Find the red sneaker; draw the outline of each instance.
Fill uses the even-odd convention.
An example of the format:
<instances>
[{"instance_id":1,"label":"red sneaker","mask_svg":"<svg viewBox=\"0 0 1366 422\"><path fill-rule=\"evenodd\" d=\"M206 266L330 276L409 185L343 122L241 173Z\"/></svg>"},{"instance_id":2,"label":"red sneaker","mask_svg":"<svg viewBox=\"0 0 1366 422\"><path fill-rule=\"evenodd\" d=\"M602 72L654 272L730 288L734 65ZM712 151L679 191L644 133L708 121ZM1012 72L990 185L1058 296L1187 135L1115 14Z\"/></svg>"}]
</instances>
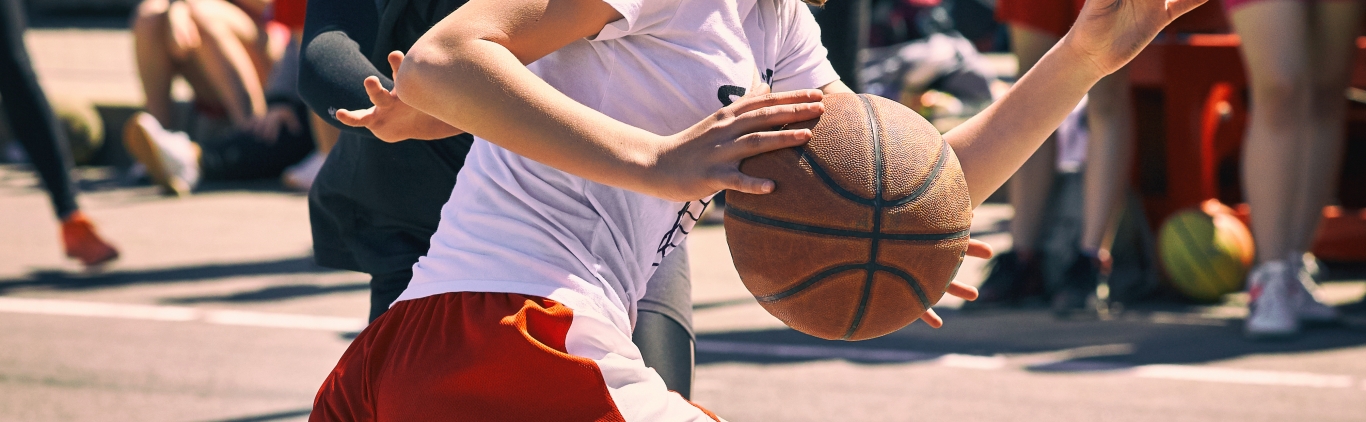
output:
<instances>
[{"instance_id":1,"label":"red sneaker","mask_svg":"<svg viewBox=\"0 0 1366 422\"><path fill-rule=\"evenodd\" d=\"M93 223L84 216L80 211L76 211L67 217L62 223L61 231L66 255L79 261L87 267L97 266L117 259L119 255L118 251L96 234Z\"/></svg>"}]
</instances>

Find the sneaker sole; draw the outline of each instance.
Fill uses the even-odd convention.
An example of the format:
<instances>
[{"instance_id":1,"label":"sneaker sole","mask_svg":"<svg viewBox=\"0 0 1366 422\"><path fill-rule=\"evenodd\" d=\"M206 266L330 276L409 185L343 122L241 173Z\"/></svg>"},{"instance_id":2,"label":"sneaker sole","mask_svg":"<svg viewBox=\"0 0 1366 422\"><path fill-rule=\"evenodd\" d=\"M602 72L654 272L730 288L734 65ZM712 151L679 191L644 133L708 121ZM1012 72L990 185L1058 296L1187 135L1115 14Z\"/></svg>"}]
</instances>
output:
<instances>
[{"instance_id":1,"label":"sneaker sole","mask_svg":"<svg viewBox=\"0 0 1366 422\"><path fill-rule=\"evenodd\" d=\"M164 165L164 159L152 143L150 133L138 123L136 114L125 126L123 136L125 146L128 152L139 162L143 164L154 184L162 188L164 192L180 196L187 196L190 192L188 184L181 180L171 177Z\"/></svg>"}]
</instances>

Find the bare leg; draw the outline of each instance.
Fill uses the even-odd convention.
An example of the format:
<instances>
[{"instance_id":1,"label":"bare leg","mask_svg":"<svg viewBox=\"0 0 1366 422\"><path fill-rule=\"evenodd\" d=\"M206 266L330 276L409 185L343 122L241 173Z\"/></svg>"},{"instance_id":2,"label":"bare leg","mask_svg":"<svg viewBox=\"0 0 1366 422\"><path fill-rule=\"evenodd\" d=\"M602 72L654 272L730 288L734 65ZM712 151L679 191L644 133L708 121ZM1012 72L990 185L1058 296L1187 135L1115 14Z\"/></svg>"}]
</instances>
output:
<instances>
[{"instance_id":1,"label":"bare leg","mask_svg":"<svg viewBox=\"0 0 1366 422\"><path fill-rule=\"evenodd\" d=\"M1090 132L1084 176L1083 222L1081 244L1084 251L1095 253L1102 248L1106 236L1117 219L1116 210L1128 187L1129 171L1134 149L1134 121L1132 101L1127 67L1099 81L1090 91L1087 110Z\"/></svg>"},{"instance_id":2,"label":"bare leg","mask_svg":"<svg viewBox=\"0 0 1366 422\"><path fill-rule=\"evenodd\" d=\"M172 38L168 14L169 4L167 0L147 0L138 5L131 22L134 44L135 57L145 98L145 107L150 114L165 125L171 123L173 118L172 108L171 87L172 80L177 73L171 55L174 42Z\"/></svg>"},{"instance_id":3,"label":"bare leg","mask_svg":"<svg viewBox=\"0 0 1366 422\"><path fill-rule=\"evenodd\" d=\"M1251 216L1253 233L1256 239L1258 262L1266 262L1284 259L1289 251L1297 247L1291 233L1295 229L1294 214L1297 200L1295 191L1300 188L1302 154L1310 125L1316 120L1312 115L1308 59L1305 47L1308 43L1306 6L1299 1L1266 1L1245 5L1231 12L1231 20L1242 41L1242 48L1252 89L1251 117L1244 150L1243 184L1252 212Z\"/></svg>"},{"instance_id":4,"label":"bare leg","mask_svg":"<svg viewBox=\"0 0 1366 422\"><path fill-rule=\"evenodd\" d=\"M319 153L325 156L328 154L339 138L340 130L332 126L315 114L309 112L311 128L316 148Z\"/></svg>"},{"instance_id":5,"label":"bare leg","mask_svg":"<svg viewBox=\"0 0 1366 422\"><path fill-rule=\"evenodd\" d=\"M202 41L201 47L193 52L209 82L222 101L230 120L239 127L247 127L254 118L264 115L266 108L263 79L270 67L263 49L264 39L258 27L245 12L230 3L220 0L191 0L191 7Z\"/></svg>"},{"instance_id":6,"label":"bare leg","mask_svg":"<svg viewBox=\"0 0 1366 422\"><path fill-rule=\"evenodd\" d=\"M1310 38L1311 82L1313 89L1311 120L1307 121L1307 137L1301 146L1302 150L1296 199L1292 201L1292 222L1289 245L1291 253L1300 254L1309 249L1313 241L1317 226L1321 219L1321 209L1329 204L1335 190L1344 152L1345 108L1344 90L1348 87L1363 4L1353 1L1319 1L1311 11Z\"/></svg>"},{"instance_id":7,"label":"bare leg","mask_svg":"<svg viewBox=\"0 0 1366 422\"><path fill-rule=\"evenodd\" d=\"M1036 245L1040 236L1049 194L1054 178L1056 163L1056 144L1051 136L1021 167L1012 177L1008 186L1009 199L1015 213L1011 223L1011 230L1013 241L1013 249L1024 259L1031 259ZM1012 49L1018 57L1020 74L1027 72L1060 39L1050 34L1011 24L1010 29Z\"/></svg>"}]
</instances>

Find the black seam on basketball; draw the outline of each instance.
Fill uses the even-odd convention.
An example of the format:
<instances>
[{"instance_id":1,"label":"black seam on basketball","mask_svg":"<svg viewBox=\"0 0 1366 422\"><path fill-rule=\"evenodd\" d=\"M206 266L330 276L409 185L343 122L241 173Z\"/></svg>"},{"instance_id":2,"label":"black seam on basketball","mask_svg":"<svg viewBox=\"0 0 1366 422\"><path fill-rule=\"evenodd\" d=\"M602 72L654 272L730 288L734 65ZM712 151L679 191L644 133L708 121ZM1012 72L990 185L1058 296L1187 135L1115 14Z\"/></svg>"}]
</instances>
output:
<instances>
[{"instance_id":1,"label":"black seam on basketball","mask_svg":"<svg viewBox=\"0 0 1366 422\"><path fill-rule=\"evenodd\" d=\"M929 299L922 287L916 278L910 274L900 269L893 267L881 265L877 265L876 269L888 272L901 278L910 286L925 310L929 310L930 306Z\"/></svg>"},{"instance_id":2,"label":"black seam on basketball","mask_svg":"<svg viewBox=\"0 0 1366 422\"><path fill-rule=\"evenodd\" d=\"M854 318L851 322L850 326L844 335L841 339L846 340L851 339L861 325L861 322L866 314L876 271L876 263L870 263L865 266L866 276L858 305L855 312Z\"/></svg>"},{"instance_id":3,"label":"black seam on basketball","mask_svg":"<svg viewBox=\"0 0 1366 422\"><path fill-rule=\"evenodd\" d=\"M806 148L795 148L798 152L801 158L806 161L813 171L822 181L829 188L841 196L849 200L859 204L873 206L873 200L861 197L845 189L836 183L833 179L818 163Z\"/></svg>"},{"instance_id":4,"label":"black seam on basketball","mask_svg":"<svg viewBox=\"0 0 1366 422\"><path fill-rule=\"evenodd\" d=\"M873 220L872 235L869 256L866 266L866 276L859 302L854 318L842 339L851 339L861 325L862 320L866 314L868 302L869 302L877 264L880 240L883 203L883 194L885 190L883 174L884 170L881 140L881 131L874 108L866 94L861 94L857 96L864 107L867 118L867 126L870 132L872 159L874 167L873 194Z\"/></svg>"},{"instance_id":5,"label":"black seam on basketball","mask_svg":"<svg viewBox=\"0 0 1366 422\"><path fill-rule=\"evenodd\" d=\"M801 283L786 290L774 294L759 296L755 298L760 302L775 302L796 294L813 286L819 282L833 275L847 271L861 269L867 266L863 264L848 264L829 268L809 277Z\"/></svg>"},{"instance_id":6,"label":"black seam on basketball","mask_svg":"<svg viewBox=\"0 0 1366 422\"><path fill-rule=\"evenodd\" d=\"M937 241L961 238L970 234L970 230L965 230L949 233L932 233L928 234L910 233L899 234L895 233L875 233L816 226L781 220L757 215L730 206L726 211L727 216L737 218L758 224L807 233L844 237L885 240L906 241Z\"/></svg>"},{"instance_id":7,"label":"black seam on basketball","mask_svg":"<svg viewBox=\"0 0 1366 422\"><path fill-rule=\"evenodd\" d=\"M945 140L941 144L940 156L936 165L926 179L916 190L904 197L891 201L888 205L893 207L900 206L918 199L925 193L932 184L936 182L938 177L945 166L949 155L950 148Z\"/></svg>"}]
</instances>

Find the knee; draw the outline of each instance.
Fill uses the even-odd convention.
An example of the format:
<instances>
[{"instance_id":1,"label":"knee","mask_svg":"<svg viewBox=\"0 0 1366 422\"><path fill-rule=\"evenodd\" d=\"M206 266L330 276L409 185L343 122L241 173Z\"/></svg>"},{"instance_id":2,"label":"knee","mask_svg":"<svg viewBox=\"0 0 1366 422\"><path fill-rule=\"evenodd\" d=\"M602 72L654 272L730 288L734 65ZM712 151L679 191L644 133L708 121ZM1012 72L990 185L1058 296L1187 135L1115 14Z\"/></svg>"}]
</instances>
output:
<instances>
[{"instance_id":1,"label":"knee","mask_svg":"<svg viewBox=\"0 0 1366 422\"><path fill-rule=\"evenodd\" d=\"M1254 112L1269 123L1277 124L1281 123L1290 124L1303 120L1310 111L1313 95L1312 88L1299 73L1285 72L1277 75L1262 78L1254 82L1252 88L1252 100L1251 105Z\"/></svg>"}]
</instances>

